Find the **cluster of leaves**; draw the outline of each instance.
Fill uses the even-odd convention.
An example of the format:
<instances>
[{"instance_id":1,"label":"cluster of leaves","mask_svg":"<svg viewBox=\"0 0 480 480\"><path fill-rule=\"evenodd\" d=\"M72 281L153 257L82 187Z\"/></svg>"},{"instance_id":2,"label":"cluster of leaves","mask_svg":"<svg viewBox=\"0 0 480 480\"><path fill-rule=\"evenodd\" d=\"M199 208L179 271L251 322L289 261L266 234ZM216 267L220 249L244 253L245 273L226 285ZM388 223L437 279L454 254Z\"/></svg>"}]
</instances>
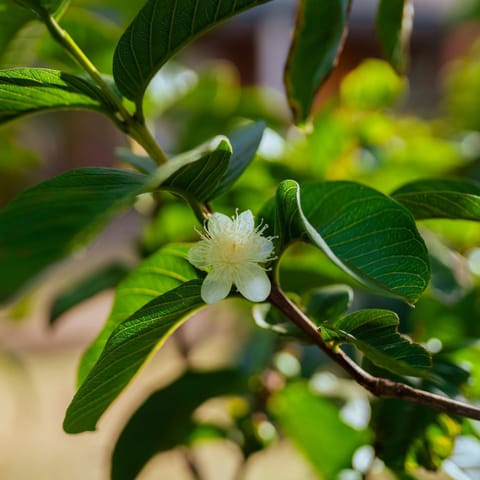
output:
<instances>
[{"instance_id":1,"label":"cluster of leaves","mask_svg":"<svg viewBox=\"0 0 480 480\"><path fill-rule=\"evenodd\" d=\"M229 112L202 129L204 143L167 160L145 128L147 90L156 75L177 51L217 24L266 1L147 0L114 47L112 76L100 74L56 21L63 12L68 26L68 2L39 0L0 1L9 20L0 40L3 50L26 25L39 19L56 43L86 71L80 73L24 66L0 70L0 124L29 115L54 110L86 109L101 113L146 149L147 157L124 151L120 156L134 170L93 167L71 170L24 191L0 210L0 301L14 300L50 266L87 242L118 213L132 206L145 193L157 202L156 216L164 221L163 191L175 193L174 208L179 208L178 196L199 219L213 207L232 209L241 205L259 212L275 241L276 259L270 273L316 323L327 345L351 344L362 356L367 369L407 383L415 376L423 389L458 396L469 375L454 363L472 354L462 341L478 338L478 329L468 327L468 313L452 314L466 329L453 340L448 335L437 340L449 344L444 355L434 355L399 333L401 313L420 342L439 336L431 322L437 321L446 294L457 281L453 265L446 264L427 231L422 237L415 222L430 219L480 220L480 185L468 179L418 179L422 173L447 174L455 161L424 160L418 169L411 151L450 153L451 144L424 132L430 128L416 119L422 133L409 139L414 120L389 116L382 109L392 106L404 90L404 83L385 62L371 61L347 76L341 87L340 106L329 107L312 119L311 111L317 91L334 67L346 36L350 0L301 0L298 7L297 22L285 72L286 94L296 125L310 124L312 131L285 147L290 164L281 161L259 166L253 161L267 127L264 121L243 122L229 132L222 131L226 117L245 115L245 102L241 98ZM262 432L259 412L268 426L280 426L304 453L322 478L334 478L341 470L351 468L353 452L374 439L377 455L399 475L419 466L436 469L451 452L453 439L461 430L460 420L394 401L377 401L371 428L355 429L341 419L336 403L315 394L308 384L306 371L282 388L272 390L262 379L272 368L271 350L282 349L293 337L303 344L309 342L280 311L263 304L254 311L257 324L269 332L266 345L248 344L243 355L252 358L254 348L263 352L257 362L245 362L234 370L188 371L170 385L152 394L130 419L119 438L112 456L112 479L134 478L153 454L205 438L237 438L246 458L272 440ZM52 323L67 309L104 288L116 286L114 305L105 325L81 359L78 376L78 391L67 410L63 428L70 434L95 429L99 419L158 347L203 305L200 295L202 276L186 259L189 244L153 239L145 250L156 250L131 271L122 266L110 267L62 294L52 310ZM378 38L388 61L398 72L406 68L406 44L412 11L409 0L381 0L377 13ZM227 395L243 396L248 405L245 412L233 417L231 426L199 425L193 414L206 399ZM207 100L196 110L204 85L201 80L164 117L179 115L192 127L212 106ZM270 127L285 128L287 121L271 112L254 114L265 119ZM420 314L406 315L400 304L414 305L431 320L414 321ZM356 288L357 309L351 312L353 291L349 285L331 287L338 279ZM401 138L409 143L403 152L392 148L392 138ZM187 144L197 133L187 130L178 144ZM420 301L430 282L433 271L433 294ZM448 439L448 448L438 451L439 437ZM452 311L465 311L461 301L451 306ZM221 90L221 76L208 80ZM384 182L392 170L396 175L394 184ZM458 285L463 303L468 297L463 286ZM478 299L477 286L468 295ZM57 49L49 56L60 62ZM478 396L478 383L469 393ZM279 365L276 373L288 377Z\"/></svg>"}]
</instances>

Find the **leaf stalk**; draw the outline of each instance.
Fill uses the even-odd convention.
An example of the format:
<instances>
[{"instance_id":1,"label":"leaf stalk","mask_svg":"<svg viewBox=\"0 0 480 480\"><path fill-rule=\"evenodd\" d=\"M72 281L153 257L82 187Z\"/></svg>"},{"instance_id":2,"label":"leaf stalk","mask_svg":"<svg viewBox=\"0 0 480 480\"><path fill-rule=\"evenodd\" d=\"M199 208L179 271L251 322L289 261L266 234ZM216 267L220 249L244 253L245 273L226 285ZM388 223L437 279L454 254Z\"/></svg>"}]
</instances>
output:
<instances>
[{"instance_id":1,"label":"leaf stalk","mask_svg":"<svg viewBox=\"0 0 480 480\"><path fill-rule=\"evenodd\" d=\"M167 163L168 159L166 155L152 136L151 132L147 129L143 120L134 115L131 115L117 94L110 88L94 65L69 34L59 24L54 17L45 10L37 12L54 40L63 48L67 51L77 64L83 68L97 85L105 96L116 108L119 118L115 122L120 129L126 133L143 147L149 156L159 165Z\"/></svg>"},{"instance_id":2,"label":"leaf stalk","mask_svg":"<svg viewBox=\"0 0 480 480\"><path fill-rule=\"evenodd\" d=\"M274 283L269 298L270 303L275 306L286 316L316 345L334 362L339 366L357 382L376 397L397 398L449 414L480 420L480 408L406 385L406 384L374 376L365 371L351 359L338 347L332 349L325 343L317 326L292 302L288 298L281 289L278 284Z\"/></svg>"}]
</instances>

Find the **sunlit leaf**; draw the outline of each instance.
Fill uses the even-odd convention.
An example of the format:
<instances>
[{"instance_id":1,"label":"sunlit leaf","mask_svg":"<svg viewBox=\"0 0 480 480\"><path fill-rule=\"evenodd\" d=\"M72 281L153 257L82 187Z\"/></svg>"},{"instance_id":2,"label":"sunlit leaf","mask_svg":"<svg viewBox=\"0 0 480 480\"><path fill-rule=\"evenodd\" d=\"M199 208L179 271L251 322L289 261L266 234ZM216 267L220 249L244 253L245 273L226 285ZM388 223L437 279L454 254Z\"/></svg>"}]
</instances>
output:
<instances>
[{"instance_id":1,"label":"sunlit leaf","mask_svg":"<svg viewBox=\"0 0 480 480\"><path fill-rule=\"evenodd\" d=\"M78 433L88 430L94 430L97 422L104 412L131 380L152 353L158 347L186 320L187 316L203 304L200 295L201 281L194 280L183 284L154 299L123 322L115 329L109 338L99 359L75 395L67 410L64 422L64 430L68 433Z\"/></svg>"},{"instance_id":2,"label":"sunlit leaf","mask_svg":"<svg viewBox=\"0 0 480 480\"><path fill-rule=\"evenodd\" d=\"M189 442L196 426L192 418L193 413L202 403L211 398L229 394L242 393L247 389L246 380L237 370L223 370L207 372L195 372L189 371L173 383L153 393L139 408L128 421L116 443L112 458L112 465L111 476L112 480L134 480L144 465L157 453L171 449Z\"/></svg>"},{"instance_id":3,"label":"sunlit leaf","mask_svg":"<svg viewBox=\"0 0 480 480\"><path fill-rule=\"evenodd\" d=\"M197 278L196 271L186 259L189 245L172 244L162 248L139 264L116 288L114 303L109 316L101 331L82 356L78 370L78 385L82 384L87 375L100 356L103 349L109 337L118 325L150 301L185 282Z\"/></svg>"},{"instance_id":4,"label":"sunlit leaf","mask_svg":"<svg viewBox=\"0 0 480 480\"><path fill-rule=\"evenodd\" d=\"M107 168L82 168L64 173L25 191L0 210L0 289L0 300L6 300L46 267L85 243L120 210L132 205L137 195L145 190L148 177L136 173Z\"/></svg>"},{"instance_id":5,"label":"sunlit leaf","mask_svg":"<svg viewBox=\"0 0 480 480\"><path fill-rule=\"evenodd\" d=\"M413 0L381 0L379 4L376 21L376 25L377 35L384 54L393 67L401 72L405 70L407 62L407 52L413 21Z\"/></svg>"},{"instance_id":6,"label":"sunlit leaf","mask_svg":"<svg viewBox=\"0 0 480 480\"><path fill-rule=\"evenodd\" d=\"M13 68L15 69L0 70L0 124L16 119L24 115L54 110L88 109L111 115L114 109L96 86L87 79L55 70L35 68Z\"/></svg>"},{"instance_id":7,"label":"sunlit leaf","mask_svg":"<svg viewBox=\"0 0 480 480\"><path fill-rule=\"evenodd\" d=\"M434 179L430 180L420 180L404 185L392 193L392 196L399 202L409 209L417 219L440 218L460 219L480 221L480 184L470 180L443 180Z\"/></svg>"},{"instance_id":8,"label":"sunlit leaf","mask_svg":"<svg viewBox=\"0 0 480 480\"><path fill-rule=\"evenodd\" d=\"M322 325L321 329L324 340L342 343L350 343L354 345L373 363L380 367L398 374L417 376L424 376L431 365L430 354L421 346L412 342L398 332L399 318L395 313L387 310L372 309L370 310L361 310Z\"/></svg>"},{"instance_id":9,"label":"sunlit leaf","mask_svg":"<svg viewBox=\"0 0 480 480\"><path fill-rule=\"evenodd\" d=\"M337 62L346 35L347 19L350 6L350 0L302 0L298 9L296 27L285 70L285 85L289 103L297 123L304 121L309 115L317 91L330 74Z\"/></svg>"},{"instance_id":10,"label":"sunlit leaf","mask_svg":"<svg viewBox=\"0 0 480 480\"><path fill-rule=\"evenodd\" d=\"M113 263L90 275L76 283L66 290L59 293L53 301L50 311L49 323L52 325L56 323L57 319L67 311L84 301L105 290L110 288L114 288L123 277L129 272L130 268L122 263Z\"/></svg>"},{"instance_id":11,"label":"sunlit leaf","mask_svg":"<svg viewBox=\"0 0 480 480\"><path fill-rule=\"evenodd\" d=\"M410 213L395 201L380 192L356 183L342 181L305 184L301 186L292 180L286 180L279 185L276 198L275 217L276 253L280 253L293 241L300 239L307 241L320 248L330 260L362 284L375 291L402 299L413 304L425 289L429 281L430 271L427 250Z\"/></svg>"},{"instance_id":12,"label":"sunlit leaf","mask_svg":"<svg viewBox=\"0 0 480 480\"><path fill-rule=\"evenodd\" d=\"M228 18L248 9L264 3L269 0L228 0L220 2L213 2L209 0L197 0L193 2L189 0L149 0L145 5L120 39L115 52L113 70L115 79L123 95L133 101L139 106L145 91L151 79L164 63L184 46L206 31Z\"/></svg>"},{"instance_id":13,"label":"sunlit leaf","mask_svg":"<svg viewBox=\"0 0 480 480\"><path fill-rule=\"evenodd\" d=\"M342 81L340 91L342 104L352 109L372 110L393 107L397 103L404 93L406 89L406 83L404 79L397 75L390 65L383 61L376 59L368 59L355 69L348 73ZM364 120L366 128L368 126L368 118Z\"/></svg>"},{"instance_id":14,"label":"sunlit leaf","mask_svg":"<svg viewBox=\"0 0 480 480\"><path fill-rule=\"evenodd\" d=\"M352 456L356 449L369 442L369 432L356 430L346 424L340 419L338 408L328 400L317 396L303 383L294 383L275 393L269 401L269 409L293 442L309 461L322 478L333 480L342 469L351 468Z\"/></svg>"}]
</instances>

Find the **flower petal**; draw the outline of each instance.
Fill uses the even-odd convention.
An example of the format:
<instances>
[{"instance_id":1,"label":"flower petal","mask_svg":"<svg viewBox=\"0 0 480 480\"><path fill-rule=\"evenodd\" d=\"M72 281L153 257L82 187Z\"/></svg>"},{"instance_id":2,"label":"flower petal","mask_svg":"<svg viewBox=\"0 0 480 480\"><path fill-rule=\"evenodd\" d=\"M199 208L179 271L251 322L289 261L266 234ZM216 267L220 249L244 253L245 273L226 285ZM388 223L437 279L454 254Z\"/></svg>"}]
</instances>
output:
<instances>
[{"instance_id":1,"label":"flower petal","mask_svg":"<svg viewBox=\"0 0 480 480\"><path fill-rule=\"evenodd\" d=\"M207 225L207 229L211 237L221 234L227 231L231 230L233 222L231 218L223 214L219 213L214 213L209 219Z\"/></svg>"},{"instance_id":2,"label":"flower petal","mask_svg":"<svg viewBox=\"0 0 480 480\"><path fill-rule=\"evenodd\" d=\"M253 232L255 228L254 223L254 217L251 211L250 210L246 210L238 215L237 220L236 218L237 226L238 230L239 230L244 233Z\"/></svg>"},{"instance_id":3,"label":"flower petal","mask_svg":"<svg viewBox=\"0 0 480 480\"><path fill-rule=\"evenodd\" d=\"M209 265L209 255L210 245L208 240L201 240L195 244L189 249L188 254L188 261L192 264L197 268L202 269Z\"/></svg>"},{"instance_id":4,"label":"flower petal","mask_svg":"<svg viewBox=\"0 0 480 480\"><path fill-rule=\"evenodd\" d=\"M261 302L265 300L270 293L271 288L271 284L269 279L263 268L262 268L256 264L250 263L237 267L234 277L234 282L237 288L244 297L253 302Z\"/></svg>"},{"instance_id":5,"label":"flower petal","mask_svg":"<svg viewBox=\"0 0 480 480\"><path fill-rule=\"evenodd\" d=\"M217 267L212 270L203 281L201 289L201 296L204 302L208 304L213 304L227 297L231 289L233 281L231 273L229 269L222 267Z\"/></svg>"}]
</instances>

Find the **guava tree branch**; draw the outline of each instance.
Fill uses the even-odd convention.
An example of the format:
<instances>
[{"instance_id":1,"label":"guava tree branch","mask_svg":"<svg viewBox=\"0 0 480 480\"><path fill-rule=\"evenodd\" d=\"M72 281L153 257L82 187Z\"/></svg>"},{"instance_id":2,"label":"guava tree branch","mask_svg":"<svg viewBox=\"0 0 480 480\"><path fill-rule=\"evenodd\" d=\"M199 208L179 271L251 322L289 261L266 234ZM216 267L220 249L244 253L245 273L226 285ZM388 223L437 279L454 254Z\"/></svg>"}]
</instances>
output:
<instances>
[{"instance_id":1,"label":"guava tree branch","mask_svg":"<svg viewBox=\"0 0 480 480\"><path fill-rule=\"evenodd\" d=\"M450 414L480 420L480 408L476 407L435 394L411 387L405 384L387 379L373 376L364 370L346 355L340 348L331 349L324 341L317 326L293 303L288 299L277 284L272 284L272 289L268 300L286 316L316 345L359 384L374 395L380 397L398 398Z\"/></svg>"}]
</instances>

